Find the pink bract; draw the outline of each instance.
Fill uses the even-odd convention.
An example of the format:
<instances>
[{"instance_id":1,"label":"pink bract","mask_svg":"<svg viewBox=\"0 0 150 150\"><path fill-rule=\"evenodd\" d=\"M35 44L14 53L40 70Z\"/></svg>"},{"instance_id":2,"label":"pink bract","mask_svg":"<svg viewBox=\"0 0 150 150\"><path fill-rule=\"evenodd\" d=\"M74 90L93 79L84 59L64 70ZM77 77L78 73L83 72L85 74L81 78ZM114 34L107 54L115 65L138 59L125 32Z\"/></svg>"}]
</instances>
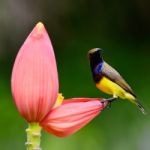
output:
<instances>
[{"instance_id":1,"label":"pink bract","mask_svg":"<svg viewBox=\"0 0 150 150\"><path fill-rule=\"evenodd\" d=\"M81 128L84 126L94 118L106 107L107 103L100 103L100 99L88 98L76 98L78 99L73 99L65 100L63 104L60 106L54 109L50 112L48 114L40 123L44 130L45 130L49 133L53 134L60 137L65 137L70 135L76 132Z\"/></svg>"},{"instance_id":2,"label":"pink bract","mask_svg":"<svg viewBox=\"0 0 150 150\"><path fill-rule=\"evenodd\" d=\"M53 106L57 97L58 91L58 79L56 63L52 45L47 32L43 24L42 23L38 23L34 28L25 41L19 51L15 61L13 69L11 82L12 92L16 106L17 106L18 110L25 119L29 122L37 122L41 121L50 110Z\"/></svg>"}]
</instances>

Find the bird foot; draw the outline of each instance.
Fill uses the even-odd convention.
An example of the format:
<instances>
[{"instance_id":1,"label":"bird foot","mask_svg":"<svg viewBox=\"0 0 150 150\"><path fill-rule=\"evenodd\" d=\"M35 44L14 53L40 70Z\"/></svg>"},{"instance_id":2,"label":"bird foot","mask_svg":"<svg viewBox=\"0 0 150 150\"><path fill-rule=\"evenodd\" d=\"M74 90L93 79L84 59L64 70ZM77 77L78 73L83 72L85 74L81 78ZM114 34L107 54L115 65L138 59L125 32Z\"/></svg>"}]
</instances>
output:
<instances>
[{"instance_id":1,"label":"bird foot","mask_svg":"<svg viewBox=\"0 0 150 150\"><path fill-rule=\"evenodd\" d=\"M112 98L105 99L101 101L102 103L106 102L110 103L109 104L107 108L111 108L111 104L115 99L116 101L117 97L110 97Z\"/></svg>"},{"instance_id":2,"label":"bird foot","mask_svg":"<svg viewBox=\"0 0 150 150\"><path fill-rule=\"evenodd\" d=\"M117 97L110 97L112 98L105 99L101 101L102 103L106 102L110 102L110 103L117 99Z\"/></svg>"}]
</instances>

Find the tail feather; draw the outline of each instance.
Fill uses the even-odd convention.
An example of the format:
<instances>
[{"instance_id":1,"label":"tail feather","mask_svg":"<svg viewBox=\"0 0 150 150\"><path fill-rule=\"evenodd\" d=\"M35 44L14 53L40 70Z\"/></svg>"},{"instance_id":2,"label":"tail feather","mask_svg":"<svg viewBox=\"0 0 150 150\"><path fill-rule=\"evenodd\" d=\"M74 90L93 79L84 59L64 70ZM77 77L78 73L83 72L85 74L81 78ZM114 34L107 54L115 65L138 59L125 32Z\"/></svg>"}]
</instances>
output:
<instances>
[{"instance_id":1,"label":"tail feather","mask_svg":"<svg viewBox=\"0 0 150 150\"><path fill-rule=\"evenodd\" d=\"M135 103L141 112L145 115L147 114L144 108L141 103L137 100L135 100Z\"/></svg>"},{"instance_id":2,"label":"tail feather","mask_svg":"<svg viewBox=\"0 0 150 150\"><path fill-rule=\"evenodd\" d=\"M136 99L133 101L132 101L138 108L145 116L147 114L143 105Z\"/></svg>"},{"instance_id":3,"label":"tail feather","mask_svg":"<svg viewBox=\"0 0 150 150\"><path fill-rule=\"evenodd\" d=\"M140 102L141 101L137 100L136 96L133 95L129 93L126 93L125 96L125 98L129 100L131 102L135 104L141 112L145 115L147 114L144 108Z\"/></svg>"}]
</instances>

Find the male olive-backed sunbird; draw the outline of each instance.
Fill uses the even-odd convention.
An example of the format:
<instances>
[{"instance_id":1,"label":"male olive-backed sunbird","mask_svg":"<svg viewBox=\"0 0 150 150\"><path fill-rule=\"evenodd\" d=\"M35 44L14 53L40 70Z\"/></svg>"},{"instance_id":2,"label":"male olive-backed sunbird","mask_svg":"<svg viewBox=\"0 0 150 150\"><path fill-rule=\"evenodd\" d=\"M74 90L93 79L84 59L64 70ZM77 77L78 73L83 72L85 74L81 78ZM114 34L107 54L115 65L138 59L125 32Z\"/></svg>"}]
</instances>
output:
<instances>
[{"instance_id":1,"label":"male olive-backed sunbird","mask_svg":"<svg viewBox=\"0 0 150 150\"><path fill-rule=\"evenodd\" d=\"M91 49L88 53L88 56L90 61L90 65L92 73L93 78L97 88L104 92L108 94L113 95L113 97L109 99L106 99L106 101L112 101L117 98L119 97L122 99L126 99L137 105L140 111L144 114L146 114L144 108L137 99L137 98L130 86L128 84L121 76L118 72L103 60L102 53L103 50L99 48L93 48L95 49Z\"/></svg>"}]
</instances>

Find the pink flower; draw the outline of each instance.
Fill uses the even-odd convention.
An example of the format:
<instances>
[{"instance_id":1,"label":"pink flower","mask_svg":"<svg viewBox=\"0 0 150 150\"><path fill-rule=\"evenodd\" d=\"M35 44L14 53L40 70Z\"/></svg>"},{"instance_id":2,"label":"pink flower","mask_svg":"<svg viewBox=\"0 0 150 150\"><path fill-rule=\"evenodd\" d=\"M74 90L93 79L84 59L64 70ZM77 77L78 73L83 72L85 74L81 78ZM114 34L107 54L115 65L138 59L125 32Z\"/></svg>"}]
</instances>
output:
<instances>
[{"instance_id":1,"label":"pink flower","mask_svg":"<svg viewBox=\"0 0 150 150\"><path fill-rule=\"evenodd\" d=\"M38 23L33 30L29 35L20 49L15 61L12 73L12 77L11 82L12 92L15 102L16 105L21 115L29 122L37 122L41 121L53 106L57 97L58 89L58 78L55 58L52 45L46 30L43 24L42 23Z\"/></svg>"},{"instance_id":2,"label":"pink flower","mask_svg":"<svg viewBox=\"0 0 150 150\"><path fill-rule=\"evenodd\" d=\"M56 108L51 110L43 120L40 124L43 128L45 130L49 133L53 134L60 137L65 137L74 133L84 126L94 118L106 107L107 103L100 103L100 100L102 99L90 98L75 98L77 99L73 99L65 100L60 107L56 107Z\"/></svg>"},{"instance_id":3,"label":"pink flower","mask_svg":"<svg viewBox=\"0 0 150 150\"><path fill-rule=\"evenodd\" d=\"M70 135L77 131L98 115L106 106L107 102L103 103L99 103L101 99L91 98L81 98L71 99L63 101L63 97L58 92L58 77L55 57L52 45L46 30L42 23L38 23L30 34L27 38L19 51L15 61L12 73L12 77L11 82L12 93L17 109L27 122L31 123L34 122L39 123L43 129L50 133L54 134L54 135L62 137Z\"/></svg>"}]
</instances>

